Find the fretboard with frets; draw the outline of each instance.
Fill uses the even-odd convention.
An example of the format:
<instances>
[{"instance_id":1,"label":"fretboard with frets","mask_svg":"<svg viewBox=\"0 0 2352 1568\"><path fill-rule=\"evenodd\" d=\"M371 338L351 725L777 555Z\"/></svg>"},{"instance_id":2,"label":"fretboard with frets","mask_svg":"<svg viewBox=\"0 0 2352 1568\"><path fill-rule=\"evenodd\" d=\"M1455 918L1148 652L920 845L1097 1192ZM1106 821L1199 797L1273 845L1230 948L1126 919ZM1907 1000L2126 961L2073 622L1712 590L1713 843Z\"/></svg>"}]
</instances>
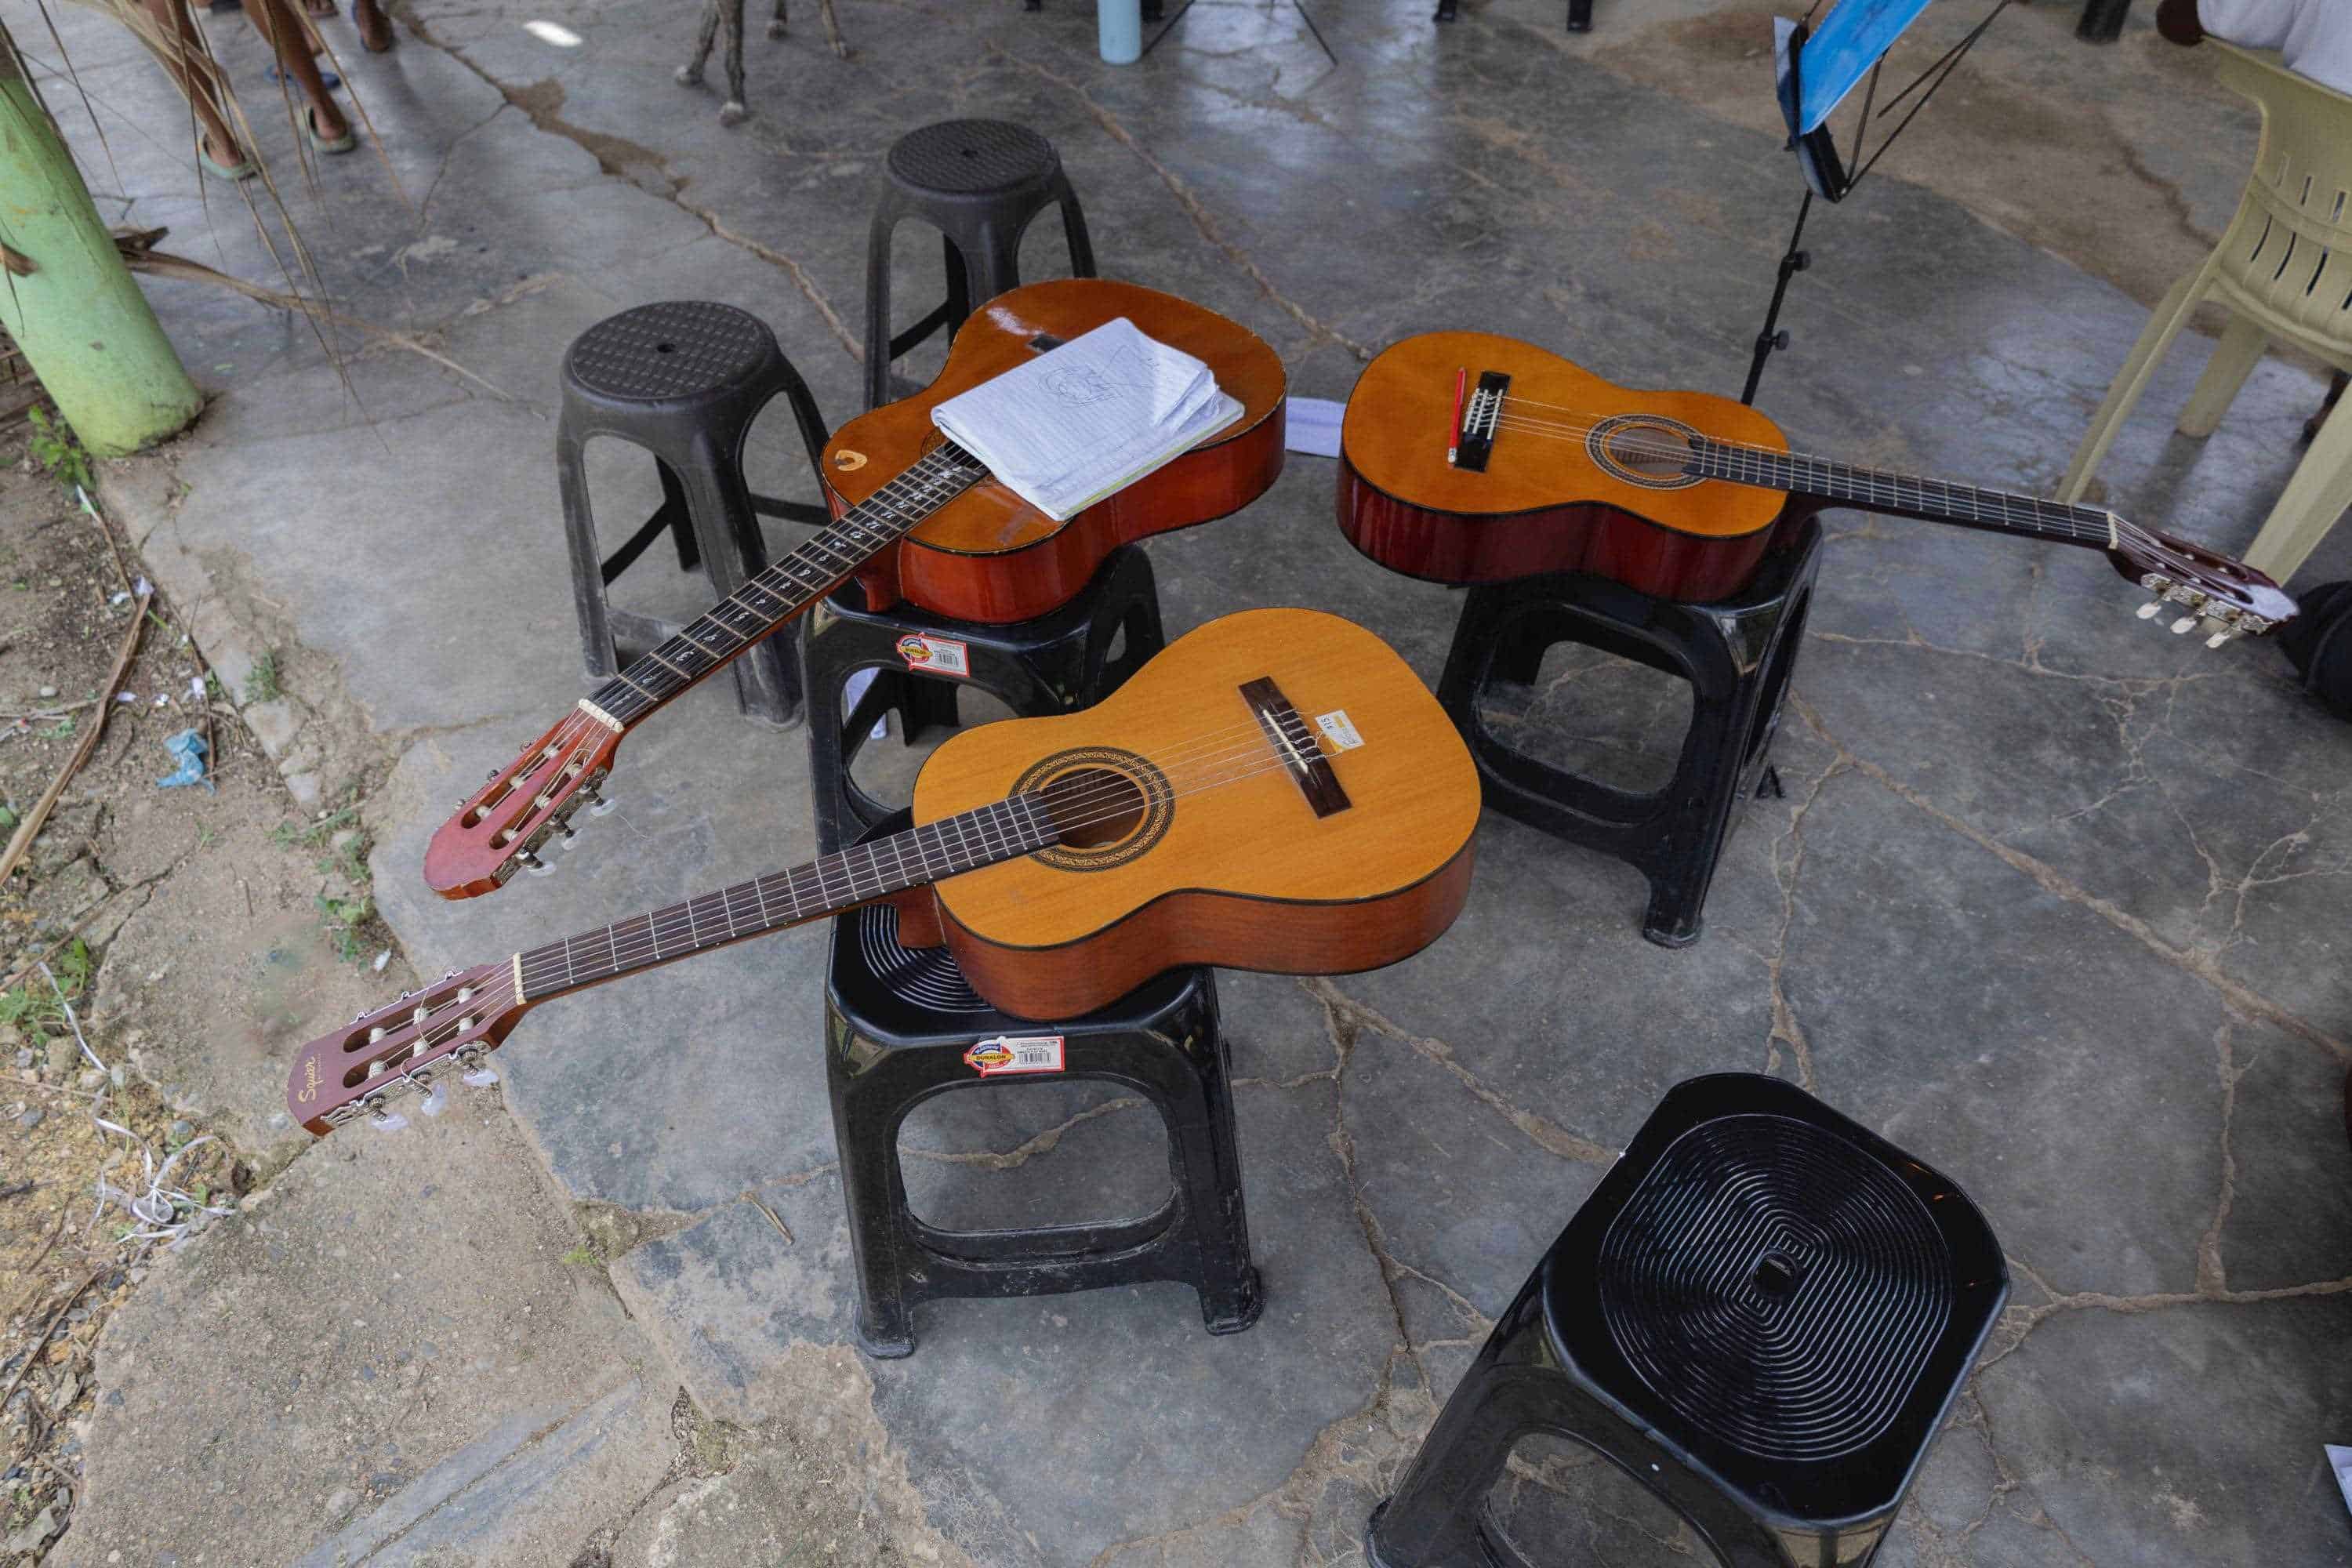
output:
<instances>
[{"instance_id":1,"label":"fretboard with frets","mask_svg":"<svg viewBox=\"0 0 2352 1568\"><path fill-rule=\"evenodd\" d=\"M1051 809L1039 795L1021 795L608 925L521 952L514 960L520 983L517 1000L540 1000L718 947L832 915L904 890L1031 853L1061 841Z\"/></svg>"},{"instance_id":2,"label":"fretboard with frets","mask_svg":"<svg viewBox=\"0 0 2352 1568\"><path fill-rule=\"evenodd\" d=\"M824 529L753 577L719 604L604 683L586 701L591 710L624 727L635 723L786 623L979 480L986 471L971 455L950 441L931 451Z\"/></svg>"},{"instance_id":3,"label":"fretboard with frets","mask_svg":"<svg viewBox=\"0 0 2352 1568\"><path fill-rule=\"evenodd\" d=\"M2114 520L2103 510L1962 484L1872 470L1820 458L1703 438L1694 439L1683 471L1694 476L1814 497L1874 511L2106 549L2115 544Z\"/></svg>"}]
</instances>

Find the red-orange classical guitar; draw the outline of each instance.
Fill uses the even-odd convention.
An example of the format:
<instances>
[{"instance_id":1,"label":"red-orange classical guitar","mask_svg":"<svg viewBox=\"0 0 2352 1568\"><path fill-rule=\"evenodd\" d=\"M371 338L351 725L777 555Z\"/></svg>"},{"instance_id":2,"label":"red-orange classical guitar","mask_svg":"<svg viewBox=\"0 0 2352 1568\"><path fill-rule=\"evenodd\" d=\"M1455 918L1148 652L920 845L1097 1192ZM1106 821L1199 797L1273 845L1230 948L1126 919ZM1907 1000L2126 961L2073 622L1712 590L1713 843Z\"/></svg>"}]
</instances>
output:
<instances>
[{"instance_id":1,"label":"red-orange classical guitar","mask_svg":"<svg viewBox=\"0 0 2352 1568\"><path fill-rule=\"evenodd\" d=\"M985 304L959 329L940 377L921 393L847 422L825 447L826 479L837 520L596 689L467 799L429 841L424 867L428 886L451 900L491 892L536 858L551 835L572 836L571 818L581 805L597 803L620 739L677 696L710 676L855 575L876 609L903 598L949 618L1003 623L1035 617L1068 601L1114 548L1138 539L1213 520L1244 508L1271 485L1284 462L1285 372L1271 348L1224 316L1145 287L1103 279L1068 279L1021 286ZM1063 523L1032 509L932 426L933 405L1120 316L1153 339L1200 358L1244 413L1214 437Z\"/></svg>"},{"instance_id":2,"label":"red-orange classical guitar","mask_svg":"<svg viewBox=\"0 0 2352 1568\"><path fill-rule=\"evenodd\" d=\"M1967 485L1875 471L1790 453L1779 427L1754 408L1706 393L1622 389L1543 349L1486 332L1443 332L1404 339L1371 361L1351 394L1343 421L1337 520L1349 541L1376 562L1410 575L1458 584L1566 571L1593 572L1659 597L1706 604L1738 591L1769 547L1811 512L1835 505L2099 550L2158 597L2141 616L2172 608L2177 633L2204 625L2210 646L2269 630L2295 615L2295 603L2258 571L2104 510Z\"/></svg>"}]
</instances>

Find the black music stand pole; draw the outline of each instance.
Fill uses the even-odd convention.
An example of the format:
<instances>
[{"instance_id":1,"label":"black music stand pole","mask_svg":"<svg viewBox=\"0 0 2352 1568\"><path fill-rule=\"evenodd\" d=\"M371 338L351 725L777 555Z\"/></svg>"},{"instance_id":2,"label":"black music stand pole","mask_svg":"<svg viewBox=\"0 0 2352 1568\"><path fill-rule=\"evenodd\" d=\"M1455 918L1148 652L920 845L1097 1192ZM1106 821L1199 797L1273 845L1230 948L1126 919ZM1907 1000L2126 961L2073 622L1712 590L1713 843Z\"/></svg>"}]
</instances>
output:
<instances>
[{"instance_id":1,"label":"black music stand pole","mask_svg":"<svg viewBox=\"0 0 2352 1568\"><path fill-rule=\"evenodd\" d=\"M1800 247L1813 195L1809 188L1802 198L1788 248L1779 265L1778 277L1763 327L1755 342L1753 357L1740 401L1752 405L1767 364L1773 353L1790 346L1790 334L1778 324L1791 277L1810 267L1810 254Z\"/></svg>"}]
</instances>

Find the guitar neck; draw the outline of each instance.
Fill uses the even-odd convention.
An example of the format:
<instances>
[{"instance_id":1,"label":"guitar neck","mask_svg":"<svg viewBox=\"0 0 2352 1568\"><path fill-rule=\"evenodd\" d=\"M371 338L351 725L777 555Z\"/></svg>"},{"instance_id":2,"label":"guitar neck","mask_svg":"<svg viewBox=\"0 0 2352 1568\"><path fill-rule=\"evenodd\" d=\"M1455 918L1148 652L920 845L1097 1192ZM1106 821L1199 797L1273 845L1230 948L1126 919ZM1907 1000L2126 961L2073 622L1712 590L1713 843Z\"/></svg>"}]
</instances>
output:
<instances>
[{"instance_id":1,"label":"guitar neck","mask_svg":"<svg viewBox=\"0 0 2352 1568\"><path fill-rule=\"evenodd\" d=\"M985 475L976 460L951 441L926 455L870 496L600 687L583 704L625 731L785 625Z\"/></svg>"},{"instance_id":2,"label":"guitar neck","mask_svg":"<svg viewBox=\"0 0 2352 1568\"><path fill-rule=\"evenodd\" d=\"M1875 512L2110 551L2117 543L2116 520L2105 510L1973 486L1863 468L1820 458L1699 438L1684 471L1694 476L1768 489Z\"/></svg>"},{"instance_id":3,"label":"guitar neck","mask_svg":"<svg viewBox=\"0 0 2352 1568\"><path fill-rule=\"evenodd\" d=\"M1050 810L1037 795L1022 795L637 916L516 954L517 1001L541 1002L643 969L839 913L904 890L1033 852L1060 841Z\"/></svg>"}]
</instances>

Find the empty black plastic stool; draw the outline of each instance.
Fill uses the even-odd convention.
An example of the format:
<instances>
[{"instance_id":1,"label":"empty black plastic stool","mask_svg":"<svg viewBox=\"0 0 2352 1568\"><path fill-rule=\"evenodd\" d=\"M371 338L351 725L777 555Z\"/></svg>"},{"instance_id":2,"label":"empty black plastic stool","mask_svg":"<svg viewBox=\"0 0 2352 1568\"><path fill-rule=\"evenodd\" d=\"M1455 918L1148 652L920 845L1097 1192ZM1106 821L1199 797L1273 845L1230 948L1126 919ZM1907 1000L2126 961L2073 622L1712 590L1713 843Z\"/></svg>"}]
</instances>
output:
<instances>
[{"instance_id":1,"label":"empty black plastic stool","mask_svg":"<svg viewBox=\"0 0 2352 1568\"><path fill-rule=\"evenodd\" d=\"M718 598L730 595L769 564L758 518L762 514L814 522L827 521L824 506L782 501L750 493L741 472L742 447L754 419L779 393L788 397L814 470L827 434L814 398L764 323L739 308L709 301L669 301L627 310L592 327L572 342L564 358L558 449L561 489L586 670L592 680L606 679L620 669L621 649L655 647L679 630L677 624L608 606L606 589L665 531L672 535L682 569L703 568ZM656 464L664 500L658 510L608 558L600 553L583 460L586 442L598 436L614 436L648 451ZM797 719L802 687L793 638L779 633L735 662L739 698L745 713L782 725Z\"/></svg>"},{"instance_id":2,"label":"empty black plastic stool","mask_svg":"<svg viewBox=\"0 0 2352 1568\"><path fill-rule=\"evenodd\" d=\"M1649 940L1672 948L1687 945L1700 935L1705 900L1725 845L1761 776L1802 632L1819 563L1820 526L1808 520L1787 549L1768 554L1750 585L1730 599L1706 605L1656 599L1601 577L1566 573L1475 587L1466 595L1438 691L1479 766L1486 805L1553 835L1627 860L1645 875L1652 889L1642 928ZM1503 743L1479 715L1480 701L1492 679L1533 683L1548 647L1571 640L1682 678L1693 687L1692 718L1673 775L1656 793L1630 792L1543 763Z\"/></svg>"},{"instance_id":3,"label":"empty black plastic stool","mask_svg":"<svg viewBox=\"0 0 2352 1568\"><path fill-rule=\"evenodd\" d=\"M1539 1432L1589 1445L1679 1512L1731 1568L1853 1568L1873 1558L2008 1295L2001 1247L1977 1209L1953 1183L1793 1086L1764 1075L1726 1074L1692 1079L1673 1089L1546 1255L1450 1398L1395 1492L1371 1517L1367 1554L1376 1568L1517 1568L1527 1562L1486 1508L1517 1440Z\"/></svg>"},{"instance_id":4,"label":"empty black plastic stool","mask_svg":"<svg viewBox=\"0 0 2352 1568\"><path fill-rule=\"evenodd\" d=\"M815 612L804 650L808 684L811 776L820 849L830 854L856 840L893 809L863 791L852 776L853 761L887 710L899 712L903 742L911 745L929 727L957 724L957 685L978 687L1021 716L1038 716L1086 709L1110 693L1164 645L1153 572L1144 550L1129 544L1110 552L1081 595L1057 611L1024 623L985 625L950 621L901 603L883 612L867 611L855 584L845 585ZM849 678L866 669L877 674L853 705L844 700Z\"/></svg>"},{"instance_id":5,"label":"empty black plastic stool","mask_svg":"<svg viewBox=\"0 0 2352 1568\"><path fill-rule=\"evenodd\" d=\"M1052 142L1033 130L1002 121L961 120L939 122L910 132L894 143L887 157L887 180L869 231L865 347L869 409L892 401L890 363L941 329L951 338L974 307L1019 284L1018 251L1025 228L1047 206L1060 205L1074 277L1096 277L1096 268L1083 213ZM891 331L890 267L892 233L899 220L912 216L931 224L943 235L946 299L937 307L895 337Z\"/></svg>"},{"instance_id":6,"label":"empty black plastic stool","mask_svg":"<svg viewBox=\"0 0 2352 1568\"><path fill-rule=\"evenodd\" d=\"M946 949L901 946L896 910L881 905L835 919L827 989L827 1077L859 1289L856 1331L862 1348L879 1358L912 1352L915 1306L940 1298L1033 1296L1166 1279L1193 1286L1210 1333L1237 1333L1255 1322L1263 1301L1250 1253L1224 1043L1211 970L1171 971L1109 1006L1076 1020L1036 1023L994 1012L972 992ZM1169 1135L1171 1193L1156 1212L1129 1220L985 1231L943 1231L911 1212L898 1154L901 1123L916 1106L940 1093L1036 1080L1048 1072L1066 1080L1110 1081L1147 1099L1160 1111ZM877 832L901 831L911 819L901 811Z\"/></svg>"}]
</instances>

